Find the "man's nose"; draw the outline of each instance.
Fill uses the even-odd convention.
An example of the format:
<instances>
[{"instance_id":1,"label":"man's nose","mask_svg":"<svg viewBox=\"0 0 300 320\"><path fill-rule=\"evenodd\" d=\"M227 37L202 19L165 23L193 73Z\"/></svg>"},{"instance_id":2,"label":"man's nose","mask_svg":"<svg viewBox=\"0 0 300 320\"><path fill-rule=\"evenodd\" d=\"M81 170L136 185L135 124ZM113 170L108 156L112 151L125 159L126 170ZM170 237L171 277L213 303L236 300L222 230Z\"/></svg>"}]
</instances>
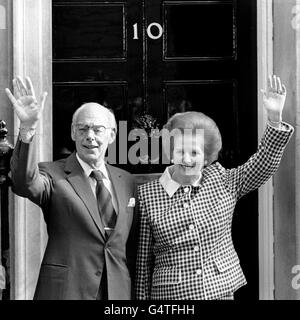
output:
<instances>
[{"instance_id":1,"label":"man's nose","mask_svg":"<svg viewBox=\"0 0 300 320\"><path fill-rule=\"evenodd\" d=\"M91 141L95 140L95 134L92 128L89 128L86 135L86 139L89 141Z\"/></svg>"}]
</instances>

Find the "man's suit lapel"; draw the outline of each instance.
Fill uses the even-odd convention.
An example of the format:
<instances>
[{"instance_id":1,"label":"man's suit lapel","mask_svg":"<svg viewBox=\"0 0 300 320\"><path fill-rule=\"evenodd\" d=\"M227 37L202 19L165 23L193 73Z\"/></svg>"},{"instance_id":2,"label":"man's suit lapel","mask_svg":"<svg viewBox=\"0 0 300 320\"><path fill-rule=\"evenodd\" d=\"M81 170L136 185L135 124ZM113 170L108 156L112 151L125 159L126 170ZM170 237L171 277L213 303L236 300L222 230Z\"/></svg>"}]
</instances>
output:
<instances>
[{"instance_id":1,"label":"man's suit lapel","mask_svg":"<svg viewBox=\"0 0 300 320\"><path fill-rule=\"evenodd\" d=\"M101 220L99 214L96 201L90 186L88 179L85 175L82 168L76 158L75 152L67 159L65 167L65 172L68 174L66 178L72 186L75 191L84 203L87 208L89 213L103 237L105 240L105 233L103 225Z\"/></svg>"}]
</instances>

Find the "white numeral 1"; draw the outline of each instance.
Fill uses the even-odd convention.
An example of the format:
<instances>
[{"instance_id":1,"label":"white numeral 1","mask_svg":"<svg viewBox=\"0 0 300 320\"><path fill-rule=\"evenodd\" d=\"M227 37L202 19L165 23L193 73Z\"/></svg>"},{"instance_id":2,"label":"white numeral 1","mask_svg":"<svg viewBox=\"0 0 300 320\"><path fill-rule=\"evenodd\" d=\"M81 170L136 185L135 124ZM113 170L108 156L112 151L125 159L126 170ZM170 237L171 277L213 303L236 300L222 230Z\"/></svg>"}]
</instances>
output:
<instances>
[{"instance_id":1,"label":"white numeral 1","mask_svg":"<svg viewBox=\"0 0 300 320\"><path fill-rule=\"evenodd\" d=\"M133 25L134 34L134 38L132 39L137 40L138 40L138 24L137 23Z\"/></svg>"}]
</instances>

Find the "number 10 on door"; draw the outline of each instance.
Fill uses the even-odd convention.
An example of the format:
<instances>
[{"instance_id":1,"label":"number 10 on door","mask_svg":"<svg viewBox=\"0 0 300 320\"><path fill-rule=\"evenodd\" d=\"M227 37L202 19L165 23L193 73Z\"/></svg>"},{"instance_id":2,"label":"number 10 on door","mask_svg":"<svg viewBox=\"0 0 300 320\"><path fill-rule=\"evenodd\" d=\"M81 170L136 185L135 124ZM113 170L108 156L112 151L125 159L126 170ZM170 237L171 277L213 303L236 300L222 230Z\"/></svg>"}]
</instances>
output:
<instances>
[{"instance_id":1,"label":"number 10 on door","mask_svg":"<svg viewBox=\"0 0 300 320\"><path fill-rule=\"evenodd\" d=\"M163 29L161 25L158 23L154 22L150 24L149 25L146 31L149 38L156 40L160 38L163 34ZM139 39L138 34L138 25L137 23L133 25L133 38L134 40L138 40ZM155 34L152 33L155 31Z\"/></svg>"}]
</instances>

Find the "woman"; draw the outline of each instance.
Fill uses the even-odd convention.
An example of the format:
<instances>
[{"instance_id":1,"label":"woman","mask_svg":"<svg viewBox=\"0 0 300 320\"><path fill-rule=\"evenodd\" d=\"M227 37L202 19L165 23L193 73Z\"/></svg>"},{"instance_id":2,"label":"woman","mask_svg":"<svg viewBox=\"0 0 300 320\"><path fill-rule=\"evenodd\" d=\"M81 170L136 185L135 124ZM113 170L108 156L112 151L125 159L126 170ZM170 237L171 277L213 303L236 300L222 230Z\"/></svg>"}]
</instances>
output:
<instances>
[{"instance_id":1,"label":"woman","mask_svg":"<svg viewBox=\"0 0 300 320\"><path fill-rule=\"evenodd\" d=\"M173 140L170 144L173 165L167 168L159 180L153 181L139 187L140 217L141 221L137 262L136 299L189 299L193 300L212 299L233 299L233 293L247 283L239 263L239 259L232 243L231 228L233 214L236 202L240 197L262 185L274 174L279 165L283 151L293 132L293 127L280 121L287 91L278 77L274 76L268 80L268 94L264 92L264 104L268 117L268 124L264 135L256 153L244 164L236 168L228 170L216 161L222 146L221 136L218 128L213 120L201 113L191 112L175 114L164 127L170 131L177 129ZM164 147L169 146L169 142L163 140Z\"/></svg>"}]
</instances>

